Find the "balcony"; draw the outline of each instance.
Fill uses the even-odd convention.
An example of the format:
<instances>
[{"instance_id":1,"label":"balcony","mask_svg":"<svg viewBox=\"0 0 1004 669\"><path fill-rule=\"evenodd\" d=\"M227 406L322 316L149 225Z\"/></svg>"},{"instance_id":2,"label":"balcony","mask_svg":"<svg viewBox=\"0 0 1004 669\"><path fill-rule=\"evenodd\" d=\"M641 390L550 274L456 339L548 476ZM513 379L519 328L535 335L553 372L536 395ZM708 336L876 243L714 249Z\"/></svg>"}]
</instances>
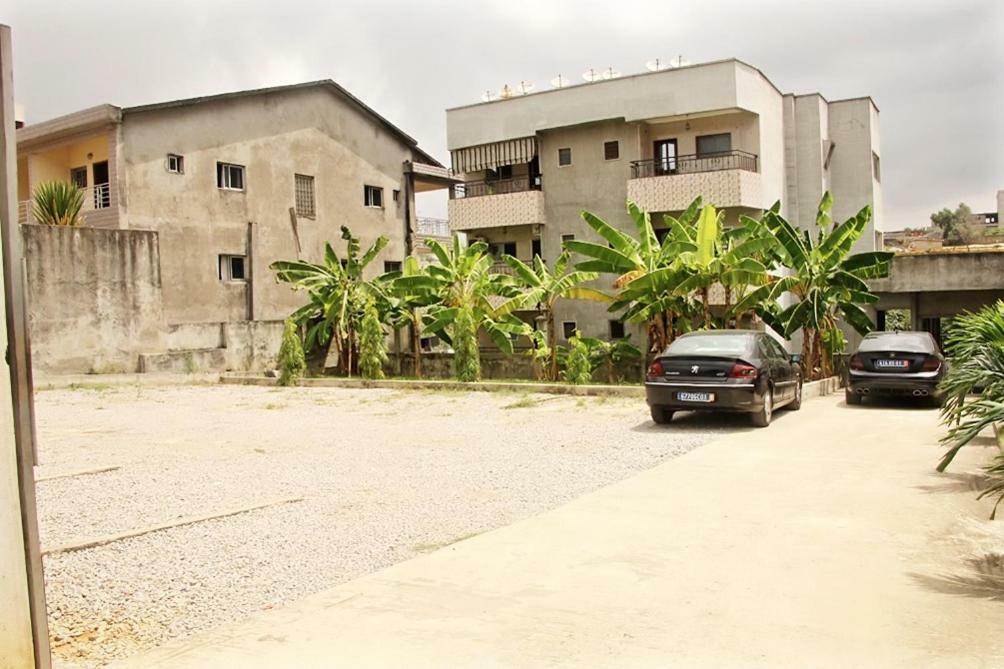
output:
<instances>
[{"instance_id":1,"label":"balcony","mask_svg":"<svg viewBox=\"0 0 1004 669\"><path fill-rule=\"evenodd\" d=\"M448 205L450 226L453 231L462 231L523 225L543 224L544 220L544 198L539 177L519 177L511 179L467 182L455 185L451 191L451 198Z\"/></svg>"},{"instance_id":2,"label":"balcony","mask_svg":"<svg viewBox=\"0 0 1004 669\"><path fill-rule=\"evenodd\" d=\"M631 162L631 178L628 183L628 198L647 211L683 211L699 194L706 201L720 207L745 207L757 209L764 207L757 155L733 149L727 152L701 155L684 155L673 158L635 161Z\"/></svg>"},{"instance_id":3,"label":"balcony","mask_svg":"<svg viewBox=\"0 0 1004 669\"><path fill-rule=\"evenodd\" d=\"M81 225L93 227L117 227L118 221L118 207L117 196L110 183L100 183L86 188L80 189L83 193L83 203L80 211ZM18 222L22 224L37 223L34 216L34 209L32 200L18 202Z\"/></svg>"}]
</instances>

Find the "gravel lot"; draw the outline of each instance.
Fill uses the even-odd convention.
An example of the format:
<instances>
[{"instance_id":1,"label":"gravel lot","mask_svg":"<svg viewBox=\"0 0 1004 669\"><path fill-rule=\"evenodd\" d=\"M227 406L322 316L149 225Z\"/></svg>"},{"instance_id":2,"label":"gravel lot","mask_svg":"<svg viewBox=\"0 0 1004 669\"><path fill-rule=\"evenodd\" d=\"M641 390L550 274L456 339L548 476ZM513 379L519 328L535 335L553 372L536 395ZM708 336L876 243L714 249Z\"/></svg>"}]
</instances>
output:
<instances>
[{"instance_id":1,"label":"gravel lot","mask_svg":"<svg viewBox=\"0 0 1004 669\"><path fill-rule=\"evenodd\" d=\"M644 403L636 399L529 396L521 394L240 387L93 387L40 391L37 398L41 477L90 467L121 466L115 471L42 481L37 484L42 548L289 496L305 500L161 531L89 549L46 556L45 569L53 646L59 667L93 667L185 635L242 618L258 610L286 603L361 575L543 511L702 444L717 432L745 427L746 421L685 416L670 428L657 428L649 421Z\"/></svg>"}]
</instances>

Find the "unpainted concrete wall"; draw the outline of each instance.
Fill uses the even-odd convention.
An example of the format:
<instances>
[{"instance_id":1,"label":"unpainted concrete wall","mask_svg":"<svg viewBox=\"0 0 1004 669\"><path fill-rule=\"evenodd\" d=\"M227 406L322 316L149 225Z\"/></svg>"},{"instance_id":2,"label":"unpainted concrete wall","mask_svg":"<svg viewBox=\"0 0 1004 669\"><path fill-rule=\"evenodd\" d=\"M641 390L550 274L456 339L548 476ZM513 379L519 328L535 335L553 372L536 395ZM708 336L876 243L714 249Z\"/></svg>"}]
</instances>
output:
<instances>
[{"instance_id":1,"label":"unpainted concrete wall","mask_svg":"<svg viewBox=\"0 0 1004 669\"><path fill-rule=\"evenodd\" d=\"M124 372L137 370L139 352L161 350L165 347L159 252L157 233L147 231L55 227L25 224L21 229L27 268L28 306L33 363L36 369L52 373L89 372Z\"/></svg>"}]
</instances>

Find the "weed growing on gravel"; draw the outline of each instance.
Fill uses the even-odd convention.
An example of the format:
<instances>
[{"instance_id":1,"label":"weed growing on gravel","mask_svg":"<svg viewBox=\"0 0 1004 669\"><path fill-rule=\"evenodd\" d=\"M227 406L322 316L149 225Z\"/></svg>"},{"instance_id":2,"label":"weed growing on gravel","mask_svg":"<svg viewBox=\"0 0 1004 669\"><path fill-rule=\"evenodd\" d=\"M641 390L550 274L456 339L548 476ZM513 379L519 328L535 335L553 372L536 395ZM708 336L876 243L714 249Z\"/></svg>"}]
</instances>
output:
<instances>
[{"instance_id":1,"label":"weed growing on gravel","mask_svg":"<svg viewBox=\"0 0 1004 669\"><path fill-rule=\"evenodd\" d=\"M531 408L540 404L540 400L531 397L526 394L519 399L502 407L505 410L523 408Z\"/></svg>"},{"instance_id":2,"label":"weed growing on gravel","mask_svg":"<svg viewBox=\"0 0 1004 669\"><path fill-rule=\"evenodd\" d=\"M78 390L85 390L98 391L98 392L111 390L114 387L110 384L104 383L71 383L68 387L69 390L77 391Z\"/></svg>"},{"instance_id":3,"label":"weed growing on gravel","mask_svg":"<svg viewBox=\"0 0 1004 669\"><path fill-rule=\"evenodd\" d=\"M268 403L263 407L267 410L280 410L286 408L287 405L283 403Z\"/></svg>"}]
</instances>

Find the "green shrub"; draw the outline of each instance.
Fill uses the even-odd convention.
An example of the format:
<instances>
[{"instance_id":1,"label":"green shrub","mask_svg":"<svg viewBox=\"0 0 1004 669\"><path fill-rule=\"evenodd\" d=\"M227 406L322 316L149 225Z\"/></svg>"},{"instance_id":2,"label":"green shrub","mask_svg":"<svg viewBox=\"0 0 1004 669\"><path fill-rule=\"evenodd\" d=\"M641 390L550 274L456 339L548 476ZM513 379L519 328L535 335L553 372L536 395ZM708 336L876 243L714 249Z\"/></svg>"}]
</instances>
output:
<instances>
[{"instance_id":1,"label":"green shrub","mask_svg":"<svg viewBox=\"0 0 1004 669\"><path fill-rule=\"evenodd\" d=\"M33 215L36 221L41 224L60 226L74 226L80 223L80 213L84 200L84 191L78 188L69 182L59 181L38 183L33 193Z\"/></svg>"},{"instance_id":2,"label":"green shrub","mask_svg":"<svg viewBox=\"0 0 1004 669\"><path fill-rule=\"evenodd\" d=\"M455 320L452 326L452 342L454 350L453 364L455 378L460 381L478 381L481 375L479 347L477 337L477 329L473 309L468 306L462 306L458 308Z\"/></svg>"},{"instance_id":3,"label":"green shrub","mask_svg":"<svg viewBox=\"0 0 1004 669\"><path fill-rule=\"evenodd\" d=\"M580 337L577 330L575 335L569 339L569 348L565 361L564 378L566 382L573 384L587 384L592 381L590 351L587 345Z\"/></svg>"},{"instance_id":4,"label":"green shrub","mask_svg":"<svg viewBox=\"0 0 1004 669\"><path fill-rule=\"evenodd\" d=\"M386 349L386 335L381 324L379 314L375 304L372 300L367 300L359 332L359 370L362 377L370 379L380 379L384 378L383 368L388 360Z\"/></svg>"},{"instance_id":5,"label":"green shrub","mask_svg":"<svg viewBox=\"0 0 1004 669\"><path fill-rule=\"evenodd\" d=\"M278 384L284 386L293 386L298 385L303 376L306 366L304 351L297 327L292 319L287 319L284 324L284 330L278 358L280 373Z\"/></svg>"}]
</instances>

